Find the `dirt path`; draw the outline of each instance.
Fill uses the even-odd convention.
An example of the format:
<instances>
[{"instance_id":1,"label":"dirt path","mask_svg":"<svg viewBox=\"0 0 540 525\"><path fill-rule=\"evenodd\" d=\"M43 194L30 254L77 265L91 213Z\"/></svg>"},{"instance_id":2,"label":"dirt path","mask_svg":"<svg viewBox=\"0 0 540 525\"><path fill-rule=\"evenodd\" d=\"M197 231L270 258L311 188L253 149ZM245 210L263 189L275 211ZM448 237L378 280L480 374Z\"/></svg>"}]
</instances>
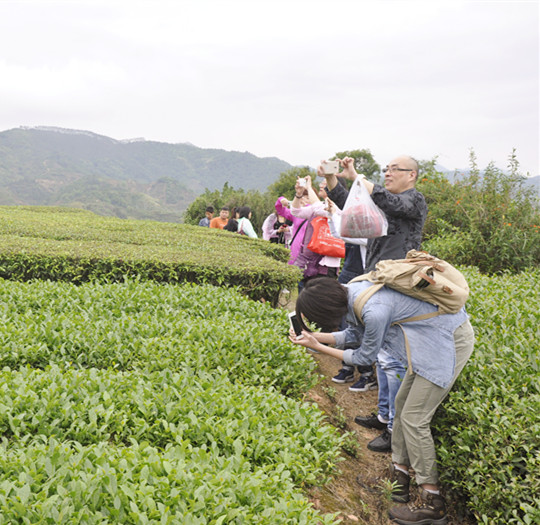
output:
<instances>
[{"instance_id":1,"label":"dirt path","mask_svg":"<svg viewBox=\"0 0 540 525\"><path fill-rule=\"evenodd\" d=\"M320 354L311 354L318 364L318 373L323 377L319 385L308 393L307 399L317 403L319 407L327 416L330 423L343 430L354 432L358 445L358 454L355 458L343 452L343 460L338 467L339 471L334 480L325 487L311 489L309 493L314 506L324 513L338 513L344 524L361 523L367 525L396 525L386 517L388 508L396 503L391 502L388 487L381 483L376 487L368 489L360 485L356 478L360 474L367 479L381 477L391 461L391 454L373 452L367 449L367 443L380 434L380 431L366 429L354 423L354 416L359 415L367 415L377 411L377 390L361 393L349 391L349 386L353 383L337 384L330 380L339 369L340 363L336 359ZM448 525L472 525L477 522L474 519L456 515L454 507L450 504L448 508ZM414 481L411 488L414 492Z\"/></svg>"},{"instance_id":2,"label":"dirt path","mask_svg":"<svg viewBox=\"0 0 540 525\"><path fill-rule=\"evenodd\" d=\"M319 407L327 416L330 423L343 430L355 432L357 443L357 458L343 453L344 460L339 465L339 472L333 481L325 487L311 489L310 494L314 506L324 513L338 512L344 524L361 523L369 525L389 524L387 509L390 504L382 489L370 491L362 487L356 479L359 474L374 478L381 475L391 460L390 453L376 453L367 449L367 443L380 434L380 431L366 429L354 423L354 416L359 415L368 415L377 409L377 390L360 393L348 391L351 383L339 384L330 381L339 368L340 363L336 359L320 354L312 354L318 365L318 373L323 376L321 383L308 393L308 399L317 403Z\"/></svg>"}]
</instances>

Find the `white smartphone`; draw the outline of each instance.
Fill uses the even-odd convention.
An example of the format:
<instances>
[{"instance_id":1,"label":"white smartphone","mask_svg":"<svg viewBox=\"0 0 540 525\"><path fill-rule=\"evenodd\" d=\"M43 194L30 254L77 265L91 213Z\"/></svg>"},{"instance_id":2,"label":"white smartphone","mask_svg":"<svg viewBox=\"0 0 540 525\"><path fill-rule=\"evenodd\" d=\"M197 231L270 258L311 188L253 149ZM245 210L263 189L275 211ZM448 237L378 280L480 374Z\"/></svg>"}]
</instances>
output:
<instances>
[{"instance_id":1,"label":"white smartphone","mask_svg":"<svg viewBox=\"0 0 540 525\"><path fill-rule=\"evenodd\" d=\"M339 161L335 160L333 161L331 160L327 160L322 163L323 173L329 175L333 174L337 174L339 171Z\"/></svg>"},{"instance_id":2,"label":"white smartphone","mask_svg":"<svg viewBox=\"0 0 540 525\"><path fill-rule=\"evenodd\" d=\"M303 338L302 332L302 328L301 327L295 311L293 311L288 314L291 326L294 331L296 335L296 339L298 340Z\"/></svg>"}]
</instances>

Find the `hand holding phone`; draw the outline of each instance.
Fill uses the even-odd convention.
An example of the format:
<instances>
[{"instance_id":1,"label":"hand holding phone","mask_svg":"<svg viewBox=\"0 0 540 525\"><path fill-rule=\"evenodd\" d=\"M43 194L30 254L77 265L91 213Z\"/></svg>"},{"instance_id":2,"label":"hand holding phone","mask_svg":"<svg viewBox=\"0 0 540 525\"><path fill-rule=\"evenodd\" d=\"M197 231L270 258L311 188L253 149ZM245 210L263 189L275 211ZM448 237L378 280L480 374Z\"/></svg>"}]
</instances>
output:
<instances>
[{"instance_id":1,"label":"hand holding phone","mask_svg":"<svg viewBox=\"0 0 540 525\"><path fill-rule=\"evenodd\" d=\"M302 339L303 338L301 325L296 315L296 311L293 311L288 314L291 326L291 327L296 335L296 340Z\"/></svg>"}]
</instances>

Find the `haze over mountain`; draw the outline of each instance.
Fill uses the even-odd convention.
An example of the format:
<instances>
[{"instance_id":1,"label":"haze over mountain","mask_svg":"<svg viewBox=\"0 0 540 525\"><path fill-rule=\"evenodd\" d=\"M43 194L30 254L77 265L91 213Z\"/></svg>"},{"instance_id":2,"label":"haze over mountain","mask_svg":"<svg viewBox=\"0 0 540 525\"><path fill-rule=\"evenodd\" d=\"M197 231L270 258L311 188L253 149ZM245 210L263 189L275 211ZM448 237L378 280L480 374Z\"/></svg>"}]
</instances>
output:
<instances>
[{"instance_id":1,"label":"haze over mountain","mask_svg":"<svg viewBox=\"0 0 540 525\"><path fill-rule=\"evenodd\" d=\"M136 139L121 141L89 132L48 127L10 129L0 133L0 205L55 205L79 207L104 215L178 222L188 205L207 188L211 190L221 189L225 183L235 188L263 191L279 177L280 173L291 168L290 164L276 158L259 158L247 152L234 152L216 149L202 149L190 144L171 144Z\"/></svg>"},{"instance_id":2,"label":"haze over mountain","mask_svg":"<svg viewBox=\"0 0 540 525\"><path fill-rule=\"evenodd\" d=\"M49 127L22 127L0 132L0 205L53 205L83 208L99 214L130 218L181 222L183 213L192 201L205 190L221 190L225 183L237 189L265 191L269 185L278 179L280 174L294 166L277 158L258 158L251 153L199 148L189 143L174 144L136 139L118 140L86 131ZM452 181L469 170L452 172L437 164L437 170L443 173ZM525 183L534 185L538 192L540 177L531 177Z\"/></svg>"}]
</instances>

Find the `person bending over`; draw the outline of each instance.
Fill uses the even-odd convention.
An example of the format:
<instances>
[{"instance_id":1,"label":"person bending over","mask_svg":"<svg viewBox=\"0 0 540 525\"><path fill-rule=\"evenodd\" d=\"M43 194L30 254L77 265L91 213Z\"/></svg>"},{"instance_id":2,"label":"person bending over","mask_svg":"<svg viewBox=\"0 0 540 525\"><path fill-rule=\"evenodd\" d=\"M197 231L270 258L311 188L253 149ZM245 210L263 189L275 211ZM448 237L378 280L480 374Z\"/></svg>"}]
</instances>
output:
<instances>
[{"instance_id":1,"label":"person bending over","mask_svg":"<svg viewBox=\"0 0 540 525\"><path fill-rule=\"evenodd\" d=\"M396 397L392 449L391 481L396 482L396 489L391 496L394 501L405 503L409 501L410 467L414 470L418 491L418 500L408 505L396 505L389 509L390 518L401 525L424 524L443 525L447 523L446 503L439 490L436 456L430 425L436 410L448 393L473 351L474 333L464 307L457 314L445 314L423 320L396 326L395 322L411 317L434 312L438 307L430 303L408 296L384 286L367 301L359 319L354 309L354 300L373 283L365 281L343 285L330 278L321 278L307 283L296 302L296 312L303 329L301 340L291 331L290 338L292 342L331 356L350 365L360 365L372 363L381 348L409 368ZM338 327L344 315L349 326L344 330L331 332L310 332L303 319L320 326ZM408 361L403 330L407 336L410 347L410 361Z\"/></svg>"}]
</instances>

